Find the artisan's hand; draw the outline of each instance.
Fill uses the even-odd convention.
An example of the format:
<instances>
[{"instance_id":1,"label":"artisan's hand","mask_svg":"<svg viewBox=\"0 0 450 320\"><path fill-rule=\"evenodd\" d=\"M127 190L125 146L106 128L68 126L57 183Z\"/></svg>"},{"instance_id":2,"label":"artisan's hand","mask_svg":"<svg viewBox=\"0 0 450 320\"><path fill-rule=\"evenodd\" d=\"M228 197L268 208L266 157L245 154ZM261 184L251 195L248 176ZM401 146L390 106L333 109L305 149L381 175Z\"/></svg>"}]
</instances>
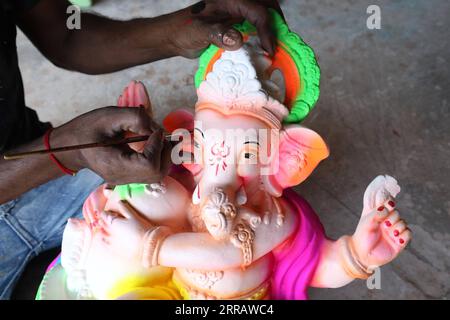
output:
<instances>
[{"instance_id":1,"label":"artisan's hand","mask_svg":"<svg viewBox=\"0 0 450 320\"><path fill-rule=\"evenodd\" d=\"M122 137L127 130L142 135L150 135L142 153L137 153L127 145L122 145L79 150L75 152L60 153L56 156L63 164L72 169L89 168L104 178L106 182L111 184L146 183L159 182L168 172L170 165L171 144L164 138L164 131L148 117L143 108L128 108L106 107L89 112L78 117L66 124L54 130L51 135L51 146L55 147L64 145L81 144L109 140Z\"/></svg>"},{"instance_id":2,"label":"artisan's hand","mask_svg":"<svg viewBox=\"0 0 450 320\"><path fill-rule=\"evenodd\" d=\"M170 40L175 54L191 58L196 57L211 43L227 50L235 50L241 47L243 42L242 35L236 30L231 26L246 19L256 27L263 48L271 55L274 55L276 40L271 28L271 23L268 8L272 8L282 13L277 0L205 0L197 3L190 7L170 15L171 25L168 29L168 37Z\"/></svg>"},{"instance_id":3,"label":"artisan's hand","mask_svg":"<svg viewBox=\"0 0 450 320\"><path fill-rule=\"evenodd\" d=\"M241 22L246 19L256 26L262 46L271 56L274 52L275 38L271 30L271 23L267 8L272 8L283 14L276 0L206 0L176 12L151 18L138 18L125 21L115 20L87 12L81 12L82 29L71 30L66 27L68 0L42 0L30 9L25 11L17 18L19 27L42 53L58 67L90 74L102 74L178 55L191 58L197 57L211 43L227 50L235 50L241 47L243 40L241 34L232 28L233 24ZM97 59L85 59L94 55Z\"/></svg>"}]
</instances>

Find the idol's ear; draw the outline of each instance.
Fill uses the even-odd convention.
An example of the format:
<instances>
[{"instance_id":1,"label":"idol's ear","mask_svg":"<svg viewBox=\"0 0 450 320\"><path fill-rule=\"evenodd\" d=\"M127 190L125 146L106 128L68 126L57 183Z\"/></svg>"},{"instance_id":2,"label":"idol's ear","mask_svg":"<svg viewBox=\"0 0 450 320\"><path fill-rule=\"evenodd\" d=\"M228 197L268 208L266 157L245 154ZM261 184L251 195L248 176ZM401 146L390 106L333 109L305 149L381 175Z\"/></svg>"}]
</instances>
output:
<instances>
[{"instance_id":1,"label":"idol's ear","mask_svg":"<svg viewBox=\"0 0 450 320\"><path fill-rule=\"evenodd\" d=\"M271 164L271 169L270 174L261 176L268 192L274 196L279 197L285 188L291 187L297 185L306 179L312 172L322 159L328 158L329 150L323 139L314 131L298 125L290 125L280 131L278 154L274 155Z\"/></svg>"},{"instance_id":2,"label":"idol's ear","mask_svg":"<svg viewBox=\"0 0 450 320\"><path fill-rule=\"evenodd\" d=\"M193 113L189 110L185 109L178 109L173 111L166 116L163 121L163 125L166 131L171 133L177 129L185 129L192 132L194 128L194 117Z\"/></svg>"},{"instance_id":3,"label":"idol's ear","mask_svg":"<svg viewBox=\"0 0 450 320\"><path fill-rule=\"evenodd\" d=\"M143 83L138 81L132 80L127 87L125 87L122 93L119 97L117 103L118 107L138 107L143 106L145 109L149 117L153 117L152 107L149 96L145 87ZM134 143L129 143L128 146L137 152L142 153L144 149L145 142L136 142ZM131 132L126 132L125 135L126 138L136 136L136 134Z\"/></svg>"},{"instance_id":4,"label":"idol's ear","mask_svg":"<svg viewBox=\"0 0 450 320\"><path fill-rule=\"evenodd\" d=\"M172 133L178 129L184 129L190 132L190 139L182 139L181 145L177 145L180 149L178 150L187 155L193 155L194 153L193 141L194 121L194 114L190 110L184 109L178 109L168 114L163 121L163 125L166 131ZM189 162L183 162L183 166L187 169L193 173L196 173L199 167L197 164Z\"/></svg>"},{"instance_id":5,"label":"idol's ear","mask_svg":"<svg viewBox=\"0 0 450 320\"><path fill-rule=\"evenodd\" d=\"M145 86L142 82L132 80L127 87L125 87L121 95L119 96L117 104L120 107L136 107L143 106L146 110L147 114L151 117L153 116L152 108L149 96Z\"/></svg>"}]
</instances>

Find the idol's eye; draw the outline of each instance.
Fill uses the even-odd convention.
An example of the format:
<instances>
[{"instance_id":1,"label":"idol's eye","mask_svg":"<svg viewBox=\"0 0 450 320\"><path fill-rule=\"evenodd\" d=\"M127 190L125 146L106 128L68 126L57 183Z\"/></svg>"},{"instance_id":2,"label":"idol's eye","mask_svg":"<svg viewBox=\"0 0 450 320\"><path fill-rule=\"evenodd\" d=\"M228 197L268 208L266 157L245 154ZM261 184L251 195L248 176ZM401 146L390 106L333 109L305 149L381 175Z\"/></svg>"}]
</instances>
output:
<instances>
[{"instance_id":1,"label":"idol's eye","mask_svg":"<svg viewBox=\"0 0 450 320\"><path fill-rule=\"evenodd\" d=\"M257 159L257 150L246 150L242 153L241 157L244 159L241 159L247 163L250 162L248 161L252 162Z\"/></svg>"},{"instance_id":2,"label":"idol's eye","mask_svg":"<svg viewBox=\"0 0 450 320\"><path fill-rule=\"evenodd\" d=\"M196 141L194 139L194 146L195 148L199 148L200 146L200 144Z\"/></svg>"},{"instance_id":3,"label":"idol's eye","mask_svg":"<svg viewBox=\"0 0 450 320\"><path fill-rule=\"evenodd\" d=\"M244 158L247 159L253 159L257 157L257 150L250 150L252 151L248 151L244 153Z\"/></svg>"}]
</instances>

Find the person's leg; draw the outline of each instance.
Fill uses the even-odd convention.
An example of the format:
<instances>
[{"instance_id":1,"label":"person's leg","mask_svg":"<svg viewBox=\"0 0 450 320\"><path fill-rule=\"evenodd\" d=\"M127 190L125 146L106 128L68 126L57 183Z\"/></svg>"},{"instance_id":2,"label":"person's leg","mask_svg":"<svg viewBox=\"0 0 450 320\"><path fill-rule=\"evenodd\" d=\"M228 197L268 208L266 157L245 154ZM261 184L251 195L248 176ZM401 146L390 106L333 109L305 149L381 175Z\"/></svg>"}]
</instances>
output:
<instances>
[{"instance_id":1,"label":"person's leg","mask_svg":"<svg viewBox=\"0 0 450 320\"><path fill-rule=\"evenodd\" d=\"M61 243L62 235L67 220L71 217L80 217L83 203L90 193L103 182L99 176L88 170L82 170L75 177L65 176L47 183L29 191L16 199L0 206L0 299L8 299L27 262L33 257L45 250L57 246Z\"/></svg>"}]
</instances>

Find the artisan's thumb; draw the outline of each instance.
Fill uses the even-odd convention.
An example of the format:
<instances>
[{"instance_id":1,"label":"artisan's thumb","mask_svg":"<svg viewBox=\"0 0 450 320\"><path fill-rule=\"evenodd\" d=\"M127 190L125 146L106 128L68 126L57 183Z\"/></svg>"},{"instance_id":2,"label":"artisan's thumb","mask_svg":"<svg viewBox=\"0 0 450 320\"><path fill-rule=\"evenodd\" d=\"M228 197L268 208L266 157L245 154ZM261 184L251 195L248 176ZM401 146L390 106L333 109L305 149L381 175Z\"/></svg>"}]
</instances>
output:
<instances>
[{"instance_id":1,"label":"artisan's thumb","mask_svg":"<svg viewBox=\"0 0 450 320\"><path fill-rule=\"evenodd\" d=\"M209 39L211 43L225 50L233 51L238 49L242 46L243 42L243 38L241 33L235 29L231 27L220 24L214 24L210 26Z\"/></svg>"}]
</instances>

